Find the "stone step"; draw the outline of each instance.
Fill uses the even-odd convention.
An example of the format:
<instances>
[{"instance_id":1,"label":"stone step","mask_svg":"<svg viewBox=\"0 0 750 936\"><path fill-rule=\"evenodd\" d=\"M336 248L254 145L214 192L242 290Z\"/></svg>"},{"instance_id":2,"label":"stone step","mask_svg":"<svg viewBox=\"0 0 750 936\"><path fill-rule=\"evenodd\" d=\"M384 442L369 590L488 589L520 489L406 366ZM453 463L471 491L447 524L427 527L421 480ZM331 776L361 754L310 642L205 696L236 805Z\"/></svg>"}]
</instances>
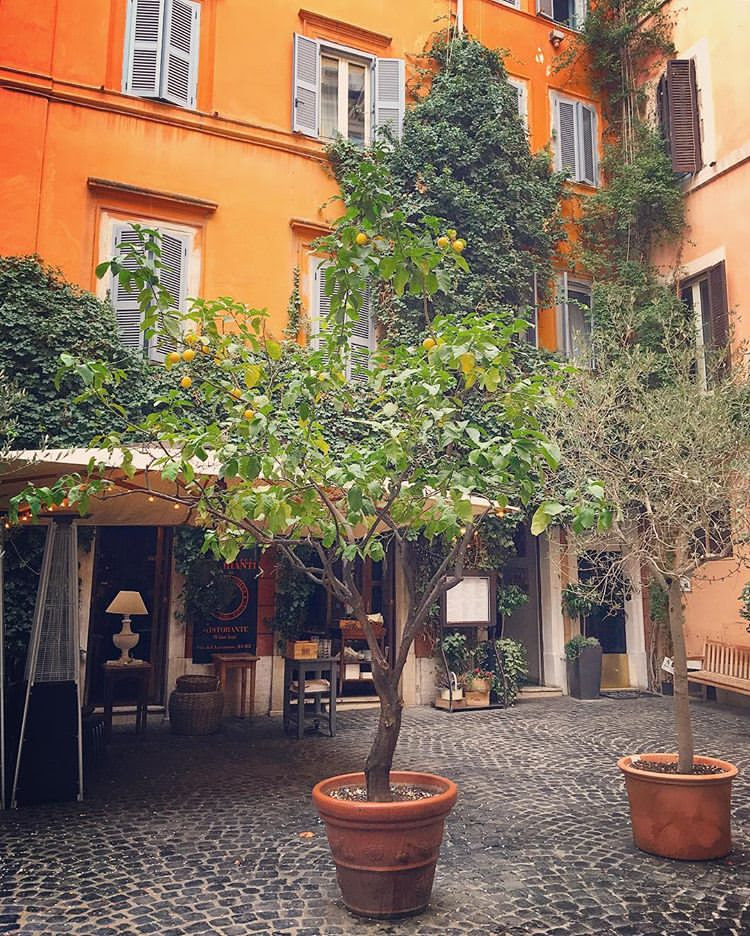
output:
<instances>
[{"instance_id":1,"label":"stone step","mask_svg":"<svg viewBox=\"0 0 750 936\"><path fill-rule=\"evenodd\" d=\"M561 688L552 686L523 686L519 691L517 701L520 702L539 701L552 698L562 697L563 693Z\"/></svg>"}]
</instances>

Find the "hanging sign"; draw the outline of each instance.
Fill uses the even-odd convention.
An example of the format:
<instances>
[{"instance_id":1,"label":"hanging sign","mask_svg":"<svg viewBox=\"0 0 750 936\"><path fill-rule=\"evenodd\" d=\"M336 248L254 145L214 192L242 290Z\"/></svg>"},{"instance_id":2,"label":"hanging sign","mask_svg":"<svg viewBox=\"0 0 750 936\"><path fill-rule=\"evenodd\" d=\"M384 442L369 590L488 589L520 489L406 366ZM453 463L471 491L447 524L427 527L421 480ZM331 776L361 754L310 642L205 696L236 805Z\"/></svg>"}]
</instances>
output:
<instances>
[{"instance_id":1,"label":"hanging sign","mask_svg":"<svg viewBox=\"0 0 750 936\"><path fill-rule=\"evenodd\" d=\"M257 582L259 571L258 555L256 550L247 550L240 553L234 561L223 563L222 579L213 588L218 595L216 608L198 615L193 624L193 663L209 663L213 653L255 653L257 637L257 609L258 605Z\"/></svg>"}]
</instances>

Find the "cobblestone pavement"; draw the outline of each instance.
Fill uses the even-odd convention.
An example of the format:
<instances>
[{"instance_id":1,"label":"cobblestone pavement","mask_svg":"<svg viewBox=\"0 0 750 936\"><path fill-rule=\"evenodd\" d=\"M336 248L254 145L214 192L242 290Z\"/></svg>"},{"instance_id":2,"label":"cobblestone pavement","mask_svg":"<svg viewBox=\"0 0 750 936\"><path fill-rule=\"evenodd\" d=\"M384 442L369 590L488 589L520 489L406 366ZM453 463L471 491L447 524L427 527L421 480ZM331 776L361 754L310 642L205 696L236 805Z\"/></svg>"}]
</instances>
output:
<instances>
[{"instance_id":1,"label":"cobblestone pavement","mask_svg":"<svg viewBox=\"0 0 750 936\"><path fill-rule=\"evenodd\" d=\"M696 749L735 761L745 772L735 783L734 816L735 850L727 860L706 864L673 862L642 855L632 846L624 788L614 761L620 754L672 746L671 710L668 700L641 698L579 703L566 699L524 704L513 710L449 714L426 709L407 710L396 766L441 772L459 782L459 801L448 823L430 911L420 918L389 924L356 920L341 905L323 830L311 805L309 791L319 778L361 767L376 717L372 711L342 714L338 737L311 736L299 742L283 738L279 719L227 720L220 736L182 739L155 725L141 741L125 731L116 732L105 762L92 774L85 802L27 809L0 817L0 933L180 936L184 934L293 934L297 936L459 934L650 936L654 934L747 934L750 930L750 793L750 713L695 704Z\"/></svg>"}]
</instances>

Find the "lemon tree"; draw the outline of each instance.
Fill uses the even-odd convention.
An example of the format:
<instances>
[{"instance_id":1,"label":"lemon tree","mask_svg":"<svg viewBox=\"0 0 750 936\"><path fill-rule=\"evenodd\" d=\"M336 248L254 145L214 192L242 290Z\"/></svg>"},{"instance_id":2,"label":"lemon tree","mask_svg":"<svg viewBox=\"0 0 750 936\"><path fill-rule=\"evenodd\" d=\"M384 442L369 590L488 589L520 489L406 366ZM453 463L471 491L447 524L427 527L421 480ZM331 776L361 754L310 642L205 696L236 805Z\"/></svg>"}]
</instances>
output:
<instances>
[{"instance_id":1,"label":"lemon tree","mask_svg":"<svg viewBox=\"0 0 750 936\"><path fill-rule=\"evenodd\" d=\"M376 153L362 164L332 233L315 246L329 258L325 284L331 311L316 347L276 339L266 314L229 298L193 301L184 316L173 311L157 280L158 247L151 232L142 232L142 262L134 272L113 259L101 272L115 271L141 296L145 329L168 327L180 350L165 363L174 380L152 413L135 428L153 452L152 469L175 484L168 498L190 507L205 531L205 550L231 561L247 545L277 549L291 565L327 590L360 621L372 652L374 685L381 701L378 730L365 766L369 799L390 799L389 775L401 723L399 683L411 645L424 626L433 604L462 577L467 547L485 518L511 504L529 505L558 456L540 428L539 412L556 403L557 369L552 363L530 375L515 369L512 343L526 324L480 314L432 317L432 298L449 294L466 269L459 232L446 231L430 216L409 219L389 193L384 162ZM350 335L360 311L364 292L384 284L397 295L413 295L422 303L431 340L410 346L381 342L366 368L347 370ZM403 569L406 597L397 645L387 657L374 637L355 571L361 557L382 560L387 553ZM109 486L93 464L87 476L68 478L52 488L24 492L17 501L38 508L66 497L83 508ZM116 409L120 377L101 362L81 362L67 356L63 367L84 377L85 398ZM417 540L440 538L450 546L432 576L419 576ZM122 433L96 439L96 446L125 450L125 470L132 472ZM490 432L471 414L486 411L496 414L497 432Z\"/></svg>"}]
</instances>

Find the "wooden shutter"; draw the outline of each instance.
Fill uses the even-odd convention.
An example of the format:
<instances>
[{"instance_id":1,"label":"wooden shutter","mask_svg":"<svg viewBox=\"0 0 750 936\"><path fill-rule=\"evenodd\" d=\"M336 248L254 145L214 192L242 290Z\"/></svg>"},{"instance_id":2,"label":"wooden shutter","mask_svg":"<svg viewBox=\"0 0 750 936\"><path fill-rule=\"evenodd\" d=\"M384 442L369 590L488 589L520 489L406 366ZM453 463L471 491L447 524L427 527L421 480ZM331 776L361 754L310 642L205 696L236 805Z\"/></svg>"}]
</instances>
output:
<instances>
[{"instance_id":1,"label":"wooden shutter","mask_svg":"<svg viewBox=\"0 0 750 936\"><path fill-rule=\"evenodd\" d=\"M310 337L311 346L317 350L325 350L325 341L321 342L321 334L325 329L325 325L330 314L330 299L325 290L325 271L328 265L325 261L316 263L313 279L313 294L311 306Z\"/></svg>"},{"instance_id":2,"label":"wooden shutter","mask_svg":"<svg viewBox=\"0 0 750 936\"><path fill-rule=\"evenodd\" d=\"M357 320L354 325L349 340L350 351L347 377L352 380L367 383L371 351L374 347L374 330L371 310L370 293L367 289L362 298L362 303Z\"/></svg>"},{"instance_id":3,"label":"wooden shutter","mask_svg":"<svg viewBox=\"0 0 750 936\"><path fill-rule=\"evenodd\" d=\"M318 136L319 112L319 49L317 41L294 33L294 48L293 53L294 63L293 86L292 119L293 131L312 136Z\"/></svg>"},{"instance_id":4,"label":"wooden shutter","mask_svg":"<svg viewBox=\"0 0 750 936\"><path fill-rule=\"evenodd\" d=\"M165 28L166 32L162 68L161 98L181 106L194 108L196 104L197 72L198 62L200 14L200 4L191 0L166 0Z\"/></svg>"},{"instance_id":5,"label":"wooden shutter","mask_svg":"<svg viewBox=\"0 0 750 936\"><path fill-rule=\"evenodd\" d=\"M124 79L124 91L129 94L145 97L158 97L160 93L162 62L162 43L164 16L164 0L129 0L128 15L128 32L125 58Z\"/></svg>"},{"instance_id":6,"label":"wooden shutter","mask_svg":"<svg viewBox=\"0 0 750 936\"><path fill-rule=\"evenodd\" d=\"M137 292L124 289L117 276L112 276L110 288L111 301L115 312L119 340L124 346L137 351L144 351L144 337L141 327L142 316L138 301ZM123 255L123 250L129 247L137 247L141 241L130 224L117 224L114 229L113 254L126 269L135 270L138 265L137 260Z\"/></svg>"},{"instance_id":7,"label":"wooden shutter","mask_svg":"<svg viewBox=\"0 0 750 936\"><path fill-rule=\"evenodd\" d=\"M667 102L669 125L669 139L673 170L677 173L697 173L702 166L700 140L700 129L695 68L693 60L670 60L667 65Z\"/></svg>"},{"instance_id":8,"label":"wooden shutter","mask_svg":"<svg viewBox=\"0 0 750 936\"><path fill-rule=\"evenodd\" d=\"M597 184L597 159L596 116L595 112L591 107L579 102L576 106L578 148L579 152L577 180L593 186Z\"/></svg>"},{"instance_id":9,"label":"wooden shutter","mask_svg":"<svg viewBox=\"0 0 750 936\"><path fill-rule=\"evenodd\" d=\"M405 106L405 72L404 61L400 59L392 59L380 58L376 60L374 82L375 86L374 105L376 130L387 128L394 138L400 138L402 129Z\"/></svg>"},{"instance_id":10,"label":"wooden shutter","mask_svg":"<svg viewBox=\"0 0 750 936\"><path fill-rule=\"evenodd\" d=\"M730 336L729 317L725 264L723 261L709 269L708 275L711 328L712 337L715 349L720 351L727 348Z\"/></svg>"},{"instance_id":11,"label":"wooden shutter","mask_svg":"<svg viewBox=\"0 0 750 936\"><path fill-rule=\"evenodd\" d=\"M188 251L186 239L161 231L161 268L159 272L160 283L169 294L175 310L183 310L186 294ZM176 334L180 327L179 320L167 315L163 315L157 325L157 333L150 339L149 356L152 360L161 361L168 352L178 349Z\"/></svg>"},{"instance_id":12,"label":"wooden shutter","mask_svg":"<svg viewBox=\"0 0 750 936\"><path fill-rule=\"evenodd\" d=\"M537 0L536 5L537 14L544 16L550 19L554 18L553 0Z\"/></svg>"},{"instance_id":13,"label":"wooden shutter","mask_svg":"<svg viewBox=\"0 0 750 936\"><path fill-rule=\"evenodd\" d=\"M576 135L576 103L555 98L556 129L557 145L556 150L558 170L568 172L574 179L578 179L578 165Z\"/></svg>"}]
</instances>

